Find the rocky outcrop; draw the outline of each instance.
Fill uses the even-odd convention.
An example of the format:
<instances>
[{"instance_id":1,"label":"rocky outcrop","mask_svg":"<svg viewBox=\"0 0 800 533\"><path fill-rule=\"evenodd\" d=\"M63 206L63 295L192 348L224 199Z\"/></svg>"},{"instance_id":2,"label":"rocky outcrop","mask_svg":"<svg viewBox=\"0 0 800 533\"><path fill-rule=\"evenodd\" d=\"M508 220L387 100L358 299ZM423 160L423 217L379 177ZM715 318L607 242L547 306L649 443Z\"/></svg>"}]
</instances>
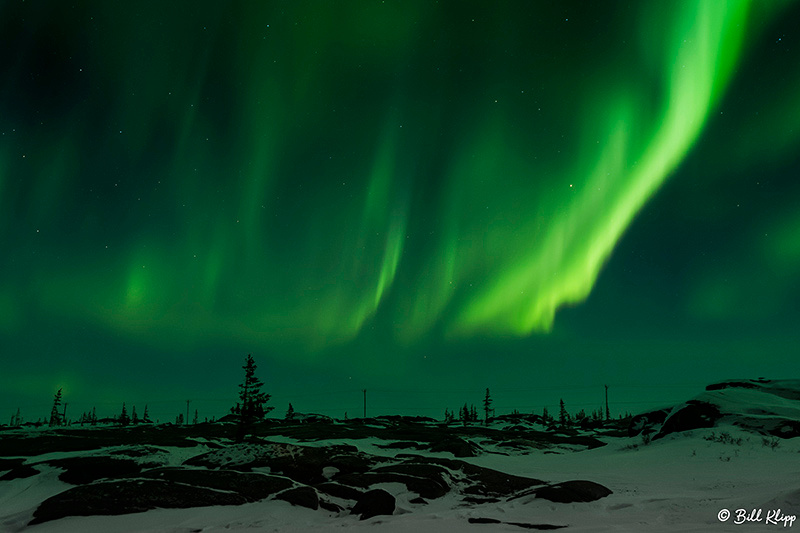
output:
<instances>
[{"instance_id":1,"label":"rocky outcrop","mask_svg":"<svg viewBox=\"0 0 800 533\"><path fill-rule=\"evenodd\" d=\"M595 482L583 480L575 480L544 486L533 491L537 498L545 499L552 502L561 503L590 502L594 501L612 494L612 491L606 487Z\"/></svg>"},{"instance_id":2,"label":"rocky outcrop","mask_svg":"<svg viewBox=\"0 0 800 533\"><path fill-rule=\"evenodd\" d=\"M107 478L120 478L129 477L139 474L142 470L143 466L131 459L124 459L105 456L90 456L86 457L74 457L47 461L47 464L66 470L59 475L59 479L67 483L78 485L90 483L97 480Z\"/></svg>"},{"instance_id":3,"label":"rocky outcrop","mask_svg":"<svg viewBox=\"0 0 800 533\"><path fill-rule=\"evenodd\" d=\"M306 487L298 487L287 490L280 493L274 498L286 501L293 505L304 507L314 510L318 509L320 505L320 501L317 493L313 488L305 486Z\"/></svg>"},{"instance_id":4,"label":"rocky outcrop","mask_svg":"<svg viewBox=\"0 0 800 533\"><path fill-rule=\"evenodd\" d=\"M78 486L63 492L46 500L38 507L30 524L36 524L68 516L114 515L141 512L157 508L186 508L217 505L238 505L248 502L243 496L233 492L224 492L167 481L157 480L122 480L96 483Z\"/></svg>"},{"instance_id":5,"label":"rocky outcrop","mask_svg":"<svg viewBox=\"0 0 800 533\"><path fill-rule=\"evenodd\" d=\"M351 514L360 515L361 520L367 519L379 515L392 515L395 509L396 503L395 497L380 488L366 492L361 496L352 510Z\"/></svg>"},{"instance_id":6,"label":"rocky outcrop","mask_svg":"<svg viewBox=\"0 0 800 533\"><path fill-rule=\"evenodd\" d=\"M40 473L38 470L29 465L21 465L13 468L0 477L0 481L7 481L15 479L21 479L31 477L36 475Z\"/></svg>"},{"instance_id":7,"label":"rocky outcrop","mask_svg":"<svg viewBox=\"0 0 800 533\"><path fill-rule=\"evenodd\" d=\"M143 477L184 484L211 489L236 492L249 502L259 501L292 487L294 483L286 477L263 474L221 470L217 471L196 469L188 469L177 467L168 467L151 470L142 474Z\"/></svg>"}]
</instances>

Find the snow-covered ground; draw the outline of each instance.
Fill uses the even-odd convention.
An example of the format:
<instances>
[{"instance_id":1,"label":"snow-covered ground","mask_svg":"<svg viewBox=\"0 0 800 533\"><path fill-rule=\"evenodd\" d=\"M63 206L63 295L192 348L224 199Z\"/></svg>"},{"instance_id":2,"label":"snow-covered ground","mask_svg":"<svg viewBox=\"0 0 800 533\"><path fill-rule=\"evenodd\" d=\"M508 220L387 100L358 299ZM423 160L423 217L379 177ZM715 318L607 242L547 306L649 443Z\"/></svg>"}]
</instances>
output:
<instances>
[{"instance_id":1,"label":"snow-covered ground","mask_svg":"<svg viewBox=\"0 0 800 533\"><path fill-rule=\"evenodd\" d=\"M411 502L418 496L401 483L380 483L369 488L381 488L396 496L396 510L392 516L377 516L364 520L346 510L337 513L300 507L273 498L240 505L155 510L116 516L67 517L28 527L35 508L44 500L72 487L57 478L61 469L46 466L39 475L0 482L0 531L35 533L112 532L192 532L267 531L284 532L325 531L406 532L525 531L515 523L567 526L563 531L586 532L648 531L653 532L754 531L799 527L793 516L800 514L800 437L778 439L733 425L730 417L724 417L716 427L677 432L651 441L642 437L598 437L607 445L573 452L568 445L501 454L488 445L481 455L460 459L478 466L546 481L589 480L613 490L613 494L588 503L554 503L532 495L479 504L464 503L463 494L453 490L424 504ZM301 442L283 435L268 438L279 445L327 446L349 444L370 455L389 458L406 453L452 459L451 453L389 449L378 437ZM718 400L724 411L763 415L751 390L726 389L705 395ZM199 444L194 447L156 447L160 464L173 465L214 448ZM47 459L93 455L97 451L52 453L27 459L27 465ZM795 399L779 400L774 407L789 419L797 413ZM501 523L469 523L476 518L493 519ZM346 507L346 503L333 497L329 500ZM326 475L335 475L335 469L327 468Z\"/></svg>"},{"instance_id":2,"label":"snow-covered ground","mask_svg":"<svg viewBox=\"0 0 800 533\"><path fill-rule=\"evenodd\" d=\"M561 504L531 497L467 507L452 493L423 505L408 502L417 496L398 483L380 485L397 497L397 509L394 516L380 516L361 521L359 517L293 506L285 501L269 500L237 506L221 506L186 509L161 509L119 516L71 517L25 527L38 503L70 487L57 479L59 470L55 468L33 477L8 481L0 485L0 529L33 533L102 531L107 532L172 532L275 531L286 532L344 530L394 532L522 531L521 527L505 524L470 524L467 519L481 517L510 522L562 525L575 532L636 531L752 531L771 526L765 523L768 512L780 509L783 515L796 515L800 509L800 441L784 439L776 449L764 445L761 437L732 427L717 427L668 437L644 445L640 439L606 438L604 447L574 453L535 453L511 456L488 454L465 460L474 464L514 474L549 480L588 479L609 487L614 494L594 502ZM761 521L735 525L737 509L762 509ZM388 453L367 440L351 442L366 451ZM167 461L174 464L192 452L183 448L169 449L176 457ZM733 514L724 524L717 517L724 508ZM735 443L719 441L725 431Z\"/></svg>"}]
</instances>

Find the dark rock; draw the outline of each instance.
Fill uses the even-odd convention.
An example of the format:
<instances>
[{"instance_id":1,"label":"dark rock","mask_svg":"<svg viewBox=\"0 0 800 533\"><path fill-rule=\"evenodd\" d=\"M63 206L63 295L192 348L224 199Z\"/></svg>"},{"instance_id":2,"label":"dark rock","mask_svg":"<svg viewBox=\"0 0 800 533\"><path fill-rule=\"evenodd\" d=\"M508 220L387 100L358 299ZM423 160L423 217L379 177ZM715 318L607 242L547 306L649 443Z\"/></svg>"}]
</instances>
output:
<instances>
[{"instance_id":1,"label":"dark rock","mask_svg":"<svg viewBox=\"0 0 800 533\"><path fill-rule=\"evenodd\" d=\"M512 525L526 529L541 530L552 530L559 529L567 527L562 525L540 524L536 524L515 522L506 522L506 524Z\"/></svg>"},{"instance_id":2,"label":"dark rock","mask_svg":"<svg viewBox=\"0 0 800 533\"><path fill-rule=\"evenodd\" d=\"M29 465L21 465L13 468L2 476L0 477L0 481L7 481L9 480L26 478L34 476L40 473L38 470Z\"/></svg>"},{"instance_id":3,"label":"dark rock","mask_svg":"<svg viewBox=\"0 0 800 533\"><path fill-rule=\"evenodd\" d=\"M313 488L306 486L303 487L298 487L287 490L278 494L275 498L286 501L294 505L308 508L316 511L319 507L319 498L317 493Z\"/></svg>"},{"instance_id":4,"label":"dark rock","mask_svg":"<svg viewBox=\"0 0 800 533\"><path fill-rule=\"evenodd\" d=\"M486 468L479 467L472 465L465 465L463 470L474 484L464 492L487 496L509 496L517 492L534 486L544 484L541 480L512 475Z\"/></svg>"},{"instance_id":5,"label":"dark rock","mask_svg":"<svg viewBox=\"0 0 800 533\"><path fill-rule=\"evenodd\" d=\"M408 490L416 493L423 497L431 499L439 498L449 491L449 487L434 479L430 479L392 472L368 472L364 473L355 473L337 477L337 481L344 484L363 488L367 488L376 484L397 482L405 484Z\"/></svg>"},{"instance_id":6,"label":"dark rock","mask_svg":"<svg viewBox=\"0 0 800 533\"><path fill-rule=\"evenodd\" d=\"M478 447L470 443L459 437L449 437L433 442L431 445L430 450L433 452L447 452L452 453L454 457L472 457L476 456L476 449L480 449Z\"/></svg>"},{"instance_id":7,"label":"dark rock","mask_svg":"<svg viewBox=\"0 0 800 533\"><path fill-rule=\"evenodd\" d=\"M485 498L470 496L466 496L461 500L467 503L477 504L494 503L500 502L501 500L493 497Z\"/></svg>"},{"instance_id":8,"label":"dark rock","mask_svg":"<svg viewBox=\"0 0 800 533\"><path fill-rule=\"evenodd\" d=\"M727 388L734 388L757 389L761 388L761 384L770 382L761 378L758 380L733 380L707 385L705 388L706 391L721 390Z\"/></svg>"},{"instance_id":9,"label":"dark rock","mask_svg":"<svg viewBox=\"0 0 800 533\"><path fill-rule=\"evenodd\" d=\"M419 497L409 500L409 503L416 504L428 504L428 503L425 499L421 497Z\"/></svg>"},{"instance_id":10,"label":"dark rock","mask_svg":"<svg viewBox=\"0 0 800 533\"><path fill-rule=\"evenodd\" d=\"M792 420L786 420L779 423L774 429L766 430L770 435L781 438L792 438L800 436L800 422Z\"/></svg>"},{"instance_id":11,"label":"dark rock","mask_svg":"<svg viewBox=\"0 0 800 533\"><path fill-rule=\"evenodd\" d=\"M412 484L407 484L407 487L425 498L434 499L443 496L451 489L446 480L449 476L448 470L440 465L420 463L411 461L404 463L376 468L372 471L378 473L387 472L410 476L420 479L412 482Z\"/></svg>"},{"instance_id":12,"label":"dark rock","mask_svg":"<svg viewBox=\"0 0 800 533\"><path fill-rule=\"evenodd\" d=\"M377 444L378 447L384 449L423 449L427 447L419 443L410 441L398 441L385 444Z\"/></svg>"},{"instance_id":13,"label":"dark rock","mask_svg":"<svg viewBox=\"0 0 800 533\"><path fill-rule=\"evenodd\" d=\"M201 487L236 492L251 502L262 500L270 496L293 486L293 481L285 477L256 473L246 473L223 470L210 470L188 469L177 467L167 467L144 472L140 477L144 477L186 484Z\"/></svg>"},{"instance_id":14,"label":"dark rock","mask_svg":"<svg viewBox=\"0 0 800 533\"><path fill-rule=\"evenodd\" d=\"M318 491L332 496L350 500L358 500L364 493L364 492L348 486L332 482L325 482L314 486Z\"/></svg>"},{"instance_id":15,"label":"dark rock","mask_svg":"<svg viewBox=\"0 0 800 533\"><path fill-rule=\"evenodd\" d=\"M628 436L633 437L638 435L645 431L651 433L659 429L669 414L670 409L662 409L633 416L631 419L628 430Z\"/></svg>"},{"instance_id":16,"label":"dark rock","mask_svg":"<svg viewBox=\"0 0 800 533\"><path fill-rule=\"evenodd\" d=\"M541 480L517 476L478 466L457 459L435 458L416 456L401 456L407 459L405 464L424 465L435 465L441 468L430 472L451 473L448 477L452 477L467 485L463 492L468 494L484 496L508 496L531 487L546 484ZM397 469L398 465L393 465L388 469Z\"/></svg>"},{"instance_id":17,"label":"dark rock","mask_svg":"<svg viewBox=\"0 0 800 533\"><path fill-rule=\"evenodd\" d=\"M467 522L474 524L498 524L502 523L500 520L491 518L479 517L469 518Z\"/></svg>"},{"instance_id":18,"label":"dark rock","mask_svg":"<svg viewBox=\"0 0 800 533\"><path fill-rule=\"evenodd\" d=\"M229 493L160 480L123 480L96 483L74 487L48 499L41 503L34 513L30 525L70 516L114 515L141 512L157 508L186 508L219 505L239 505L247 502L245 498L235 493Z\"/></svg>"},{"instance_id":19,"label":"dark rock","mask_svg":"<svg viewBox=\"0 0 800 533\"><path fill-rule=\"evenodd\" d=\"M503 522L497 519L482 517L477 517L475 518L469 518L467 522L474 524L504 524L516 526L524 529L545 530L552 530L567 527L547 524L536 524L517 522Z\"/></svg>"},{"instance_id":20,"label":"dark rock","mask_svg":"<svg viewBox=\"0 0 800 533\"><path fill-rule=\"evenodd\" d=\"M360 515L362 520L370 518L379 515L393 515L395 508L395 497L384 490L378 489L369 491L362 495L353 508L350 514L356 514Z\"/></svg>"},{"instance_id":21,"label":"dark rock","mask_svg":"<svg viewBox=\"0 0 800 533\"><path fill-rule=\"evenodd\" d=\"M558 503L589 502L594 501L612 494L612 491L602 485L590 481L582 480L575 480L541 487L533 491L537 498L541 498Z\"/></svg>"},{"instance_id":22,"label":"dark rock","mask_svg":"<svg viewBox=\"0 0 800 533\"><path fill-rule=\"evenodd\" d=\"M0 458L0 471L10 470L18 466L21 466L26 460L22 458Z\"/></svg>"},{"instance_id":23,"label":"dark rock","mask_svg":"<svg viewBox=\"0 0 800 533\"><path fill-rule=\"evenodd\" d=\"M664 422L659 432L653 437L654 439L661 438L671 433L684 431L701 428L713 427L721 415L718 407L709 403L697 400L689 400L684 406L674 409L668 416Z\"/></svg>"},{"instance_id":24,"label":"dark rock","mask_svg":"<svg viewBox=\"0 0 800 533\"><path fill-rule=\"evenodd\" d=\"M332 502L321 499L319 501L319 507L331 512L338 513L344 510L342 507Z\"/></svg>"},{"instance_id":25,"label":"dark rock","mask_svg":"<svg viewBox=\"0 0 800 533\"><path fill-rule=\"evenodd\" d=\"M337 468L340 474L367 471L375 464L375 460L361 453L354 446L342 445L319 447L312 447L281 443L266 443L264 444L247 444L232 446L217 450L188 459L184 465L218 469L220 468L233 469L246 472L258 467L267 467L273 472L279 473L302 484L313 485L327 481L322 472L323 468L331 466Z\"/></svg>"},{"instance_id":26,"label":"dark rock","mask_svg":"<svg viewBox=\"0 0 800 533\"><path fill-rule=\"evenodd\" d=\"M76 485L87 484L102 478L122 478L139 474L142 469L142 465L130 459L122 459L105 456L91 456L89 457L75 457L45 461L50 465L66 470L59 475L59 480Z\"/></svg>"}]
</instances>

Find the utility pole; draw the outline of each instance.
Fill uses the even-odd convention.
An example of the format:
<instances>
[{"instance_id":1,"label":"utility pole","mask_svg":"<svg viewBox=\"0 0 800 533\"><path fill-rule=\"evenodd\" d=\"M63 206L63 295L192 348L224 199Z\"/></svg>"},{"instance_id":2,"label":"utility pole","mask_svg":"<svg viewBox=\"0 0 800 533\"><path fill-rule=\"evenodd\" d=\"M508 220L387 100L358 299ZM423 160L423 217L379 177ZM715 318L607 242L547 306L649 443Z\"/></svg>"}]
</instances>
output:
<instances>
[{"instance_id":1,"label":"utility pole","mask_svg":"<svg viewBox=\"0 0 800 533\"><path fill-rule=\"evenodd\" d=\"M186 403L187 404L186 413L185 424L188 425L189 425L189 405L191 400L188 400L187 398Z\"/></svg>"},{"instance_id":2,"label":"utility pole","mask_svg":"<svg viewBox=\"0 0 800 533\"><path fill-rule=\"evenodd\" d=\"M367 390L363 388L363 417L366 418L367 416Z\"/></svg>"},{"instance_id":3,"label":"utility pole","mask_svg":"<svg viewBox=\"0 0 800 533\"><path fill-rule=\"evenodd\" d=\"M605 385L605 403L606 411L605 415L606 421L610 420L610 414L608 402L608 385Z\"/></svg>"}]
</instances>

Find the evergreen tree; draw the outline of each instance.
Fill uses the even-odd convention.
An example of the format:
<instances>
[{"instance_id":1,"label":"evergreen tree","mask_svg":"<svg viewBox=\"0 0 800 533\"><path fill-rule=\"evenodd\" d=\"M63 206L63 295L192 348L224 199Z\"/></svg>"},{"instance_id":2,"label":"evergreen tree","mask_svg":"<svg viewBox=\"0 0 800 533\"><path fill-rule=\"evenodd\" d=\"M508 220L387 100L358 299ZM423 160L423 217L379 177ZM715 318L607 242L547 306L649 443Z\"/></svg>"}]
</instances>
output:
<instances>
[{"instance_id":1,"label":"evergreen tree","mask_svg":"<svg viewBox=\"0 0 800 533\"><path fill-rule=\"evenodd\" d=\"M131 419L131 423L135 425L139 423L140 421L139 417L138 417L135 405L134 405L132 410Z\"/></svg>"},{"instance_id":2,"label":"evergreen tree","mask_svg":"<svg viewBox=\"0 0 800 533\"><path fill-rule=\"evenodd\" d=\"M198 422L198 411L196 408L194 415L193 424L197 424Z\"/></svg>"},{"instance_id":3,"label":"evergreen tree","mask_svg":"<svg viewBox=\"0 0 800 533\"><path fill-rule=\"evenodd\" d=\"M264 406L272 396L261 391L263 382L254 375L257 367L252 356L248 354L245 364L242 368L245 370L245 378L242 384L238 385L240 390L239 395L241 402L241 410L237 438L238 443L243 441L246 434L248 432L253 420L263 419L266 414L273 408Z\"/></svg>"},{"instance_id":4,"label":"evergreen tree","mask_svg":"<svg viewBox=\"0 0 800 533\"><path fill-rule=\"evenodd\" d=\"M96 409L97 408L93 407L91 417L91 422L90 420L91 425L96 426L97 422Z\"/></svg>"},{"instance_id":5,"label":"evergreen tree","mask_svg":"<svg viewBox=\"0 0 800 533\"><path fill-rule=\"evenodd\" d=\"M123 402L122 409L121 413L118 419L119 424L123 426L128 426L131 421L131 420L127 412L126 406L125 402Z\"/></svg>"},{"instance_id":6,"label":"evergreen tree","mask_svg":"<svg viewBox=\"0 0 800 533\"><path fill-rule=\"evenodd\" d=\"M447 409L445 409L445 419L444 417L445 424L449 424L453 422L455 418L455 414Z\"/></svg>"},{"instance_id":7,"label":"evergreen tree","mask_svg":"<svg viewBox=\"0 0 800 533\"><path fill-rule=\"evenodd\" d=\"M542 414L542 422L544 425L548 424L550 420L550 416L548 412L546 405L543 409Z\"/></svg>"},{"instance_id":8,"label":"evergreen tree","mask_svg":"<svg viewBox=\"0 0 800 533\"><path fill-rule=\"evenodd\" d=\"M489 413L491 409L491 405L492 401L490 397L490 393L489 388L487 388L484 400L485 420L485 425L488 425Z\"/></svg>"},{"instance_id":9,"label":"evergreen tree","mask_svg":"<svg viewBox=\"0 0 800 533\"><path fill-rule=\"evenodd\" d=\"M183 425L184 423L184 417L183 413L180 413L176 418L176 425Z\"/></svg>"},{"instance_id":10,"label":"evergreen tree","mask_svg":"<svg viewBox=\"0 0 800 533\"><path fill-rule=\"evenodd\" d=\"M476 407L475 407L473 403L470 407L469 415L470 417L470 421L475 422L479 421L478 420L478 415Z\"/></svg>"},{"instance_id":11,"label":"evergreen tree","mask_svg":"<svg viewBox=\"0 0 800 533\"><path fill-rule=\"evenodd\" d=\"M142 423L150 423L152 422L149 416L147 403L144 408L144 412L142 418Z\"/></svg>"},{"instance_id":12,"label":"evergreen tree","mask_svg":"<svg viewBox=\"0 0 800 533\"><path fill-rule=\"evenodd\" d=\"M55 395L50 417L49 426L60 426L62 422L61 417L59 410L61 405L62 395L62 388L59 388Z\"/></svg>"},{"instance_id":13,"label":"evergreen tree","mask_svg":"<svg viewBox=\"0 0 800 533\"><path fill-rule=\"evenodd\" d=\"M562 427L565 426L569 419L569 416L564 403L563 399L560 399L560 400L559 422Z\"/></svg>"},{"instance_id":14,"label":"evergreen tree","mask_svg":"<svg viewBox=\"0 0 800 533\"><path fill-rule=\"evenodd\" d=\"M285 415L285 419L288 420L293 420L294 418L295 412L291 403L289 403L287 411Z\"/></svg>"}]
</instances>

